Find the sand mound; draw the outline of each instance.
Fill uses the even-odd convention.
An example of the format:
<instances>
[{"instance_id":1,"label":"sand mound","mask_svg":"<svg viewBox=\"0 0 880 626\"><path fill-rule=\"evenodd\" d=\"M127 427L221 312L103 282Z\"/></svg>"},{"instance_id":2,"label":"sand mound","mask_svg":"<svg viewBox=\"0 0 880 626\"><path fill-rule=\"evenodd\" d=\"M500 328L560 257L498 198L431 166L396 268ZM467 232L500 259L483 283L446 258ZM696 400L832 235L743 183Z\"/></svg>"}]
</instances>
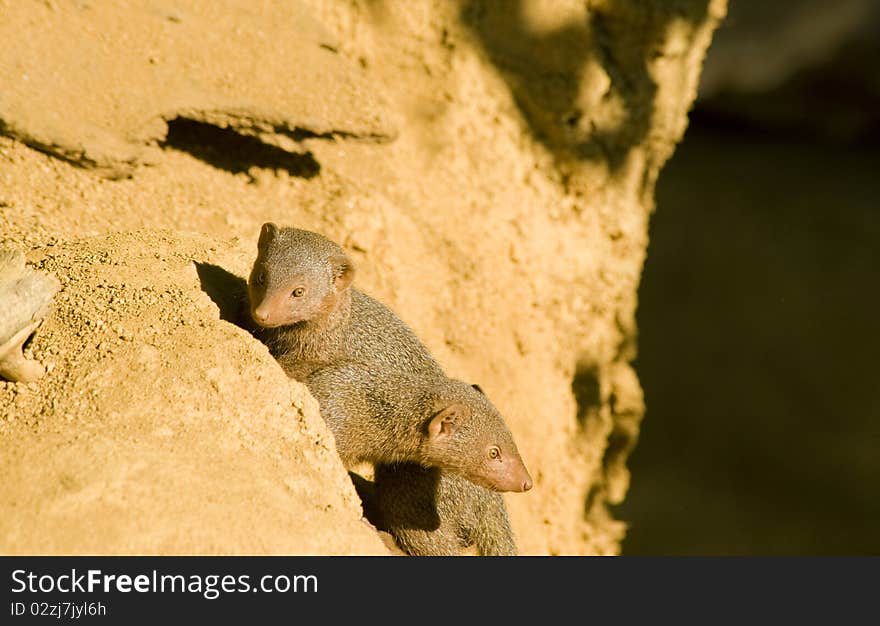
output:
<instances>
[{"instance_id":1,"label":"sand mound","mask_svg":"<svg viewBox=\"0 0 880 626\"><path fill-rule=\"evenodd\" d=\"M333 442L304 387L287 379L263 346L236 327L220 320L218 307L200 288L202 281L210 291L224 273L211 272L214 262L241 267L245 257L239 249L201 237L159 232L138 232L75 241L39 251L40 267L62 277L63 288L57 299L57 311L36 337L33 348L51 371L38 385L5 384L0 390L4 451L0 463L4 484L0 499L0 551L4 553L126 553L357 554L386 552L374 532L361 518L360 503L335 453Z\"/></svg>"}]
</instances>

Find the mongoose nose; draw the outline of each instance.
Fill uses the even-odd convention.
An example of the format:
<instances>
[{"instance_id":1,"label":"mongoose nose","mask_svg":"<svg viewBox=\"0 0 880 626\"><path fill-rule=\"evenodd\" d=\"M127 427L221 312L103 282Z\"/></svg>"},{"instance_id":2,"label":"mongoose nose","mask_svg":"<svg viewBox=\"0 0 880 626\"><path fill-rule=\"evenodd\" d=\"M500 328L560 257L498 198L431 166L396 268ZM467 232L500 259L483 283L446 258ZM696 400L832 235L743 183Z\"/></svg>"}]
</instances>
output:
<instances>
[{"instance_id":1,"label":"mongoose nose","mask_svg":"<svg viewBox=\"0 0 880 626\"><path fill-rule=\"evenodd\" d=\"M531 489L533 485L533 483L531 477L527 477L523 483L522 486L522 491L527 491Z\"/></svg>"},{"instance_id":2,"label":"mongoose nose","mask_svg":"<svg viewBox=\"0 0 880 626\"><path fill-rule=\"evenodd\" d=\"M259 323L264 323L268 321L269 316L267 311L258 308L253 311L253 316L255 320Z\"/></svg>"}]
</instances>

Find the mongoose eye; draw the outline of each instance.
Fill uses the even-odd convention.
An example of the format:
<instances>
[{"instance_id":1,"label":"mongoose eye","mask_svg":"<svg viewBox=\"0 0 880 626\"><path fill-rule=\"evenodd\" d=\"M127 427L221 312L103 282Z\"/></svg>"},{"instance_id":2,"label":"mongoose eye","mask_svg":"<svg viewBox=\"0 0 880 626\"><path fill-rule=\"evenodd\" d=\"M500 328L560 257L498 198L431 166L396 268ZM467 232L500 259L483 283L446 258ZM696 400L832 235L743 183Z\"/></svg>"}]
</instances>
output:
<instances>
[{"instance_id":1,"label":"mongoose eye","mask_svg":"<svg viewBox=\"0 0 880 626\"><path fill-rule=\"evenodd\" d=\"M497 446L493 446L489 448L488 455L490 459L496 460L500 458L501 454L500 450Z\"/></svg>"},{"instance_id":2,"label":"mongoose eye","mask_svg":"<svg viewBox=\"0 0 880 626\"><path fill-rule=\"evenodd\" d=\"M305 290L302 286L293 290L292 295L294 297L301 297L305 294Z\"/></svg>"},{"instance_id":3,"label":"mongoose eye","mask_svg":"<svg viewBox=\"0 0 880 626\"><path fill-rule=\"evenodd\" d=\"M257 278L257 282L260 286L265 284L265 272L260 272L260 273Z\"/></svg>"}]
</instances>

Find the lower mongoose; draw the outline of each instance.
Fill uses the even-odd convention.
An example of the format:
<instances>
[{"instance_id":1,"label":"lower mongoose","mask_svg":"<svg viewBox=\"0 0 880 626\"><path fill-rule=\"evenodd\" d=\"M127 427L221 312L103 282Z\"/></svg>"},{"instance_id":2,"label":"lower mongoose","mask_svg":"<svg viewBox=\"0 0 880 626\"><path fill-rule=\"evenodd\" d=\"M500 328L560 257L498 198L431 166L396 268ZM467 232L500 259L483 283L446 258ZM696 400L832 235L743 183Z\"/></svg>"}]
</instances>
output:
<instances>
[{"instance_id":1,"label":"lower mongoose","mask_svg":"<svg viewBox=\"0 0 880 626\"><path fill-rule=\"evenodd\" d=\"M403 463L378 465L375 474L376 505L382 527L391 534L402 550L413 556L458 556L464 548L475 546L481 556L515 556L517 551L503 499L500 493L488 490L458 476L434 467L427 468L417 464Z\"/></svg>"},{"instance_id":2,"label":"lower mongoose","mask_svg":"<svg viewBox=\"0 0 880 626\"><path fill-rule=\"evenodd\" d=\"M532 480L520 456L513 438L499 412L479 388L451 378L406 376L372 371L360 363L348 362L319 368L304 380L319 404L321 413L334 435L338 452L348 468L360 462L387 463L410 461L452 472L486 488L498 491L528 491L532 486ZM289 357L282 355L282 365Z\"/></svg>"},{"instance_id":3,"label":"lower mongoose","mask_svg":"<svg viewBox=\"0 0 880 626\"><path fill-rule=\"evenodd\" d=\"M284 356L286 373L294 379L303 380L312 371L330 362L352 360L367 364L373 370L394 373L415 373L427 377L443 377L443 371L423 344L402 320L383 304L352 287L355 270L353 263L339 245L317 233L293 228L280 228L271 222L262 226L258 244L258 254L248 281L248 297L251 317L257 328L255 334L265 343L276 358Z\"/></svg>"}]
</instances>

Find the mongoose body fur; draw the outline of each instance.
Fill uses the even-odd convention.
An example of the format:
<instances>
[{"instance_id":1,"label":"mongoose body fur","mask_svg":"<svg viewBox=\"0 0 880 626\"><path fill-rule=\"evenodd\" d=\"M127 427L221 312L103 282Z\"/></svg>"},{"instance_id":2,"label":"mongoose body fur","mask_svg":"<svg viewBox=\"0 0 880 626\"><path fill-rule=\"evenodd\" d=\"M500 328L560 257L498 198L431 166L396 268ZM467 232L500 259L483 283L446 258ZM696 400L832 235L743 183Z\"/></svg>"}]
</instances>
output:
<instances>
[{"instance_id":1,"label":"mongoose body fur","mask_svg":"<svg viewBox=\"0 0 880 626\"><path fill-rule=\"evenodd\" d=\"M434 467L426 468L415 463L377 465L375 476L376 504L383 528L389 532L404 551L413 556L456 556L465 548L474 545L482 556L516 556L517 550L504 502L500 493L482 488L458 476Z\"/></svg>"}]
</instances>

